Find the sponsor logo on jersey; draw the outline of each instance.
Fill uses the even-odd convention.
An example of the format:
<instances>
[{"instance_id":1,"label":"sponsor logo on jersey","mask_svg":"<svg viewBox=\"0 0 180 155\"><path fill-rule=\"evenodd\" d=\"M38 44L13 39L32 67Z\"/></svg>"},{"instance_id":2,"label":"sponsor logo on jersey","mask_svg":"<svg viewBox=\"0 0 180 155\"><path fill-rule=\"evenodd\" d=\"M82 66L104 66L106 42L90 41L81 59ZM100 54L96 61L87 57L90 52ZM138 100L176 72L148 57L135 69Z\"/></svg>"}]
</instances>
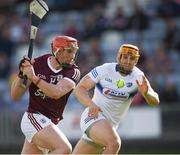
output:
<instances>
[{"instance_id":1,"label":"sponsor logo on jersey","mask_svg":"<svg viewBox=\"0 0 180 155\"><path fill-rule=\"evenodd\" d=\"M44 118L43 118L40 120L43 124L46 123L46 119Z\"/></svg>"},{"instance_id":2,"label":"sponsor logo on jersey","mask_svg":"<svg viewBox=\"0 0 180 155\"><path fill-rule=\"evenodd\" d=\"M51 75L50 78L50 83L55 84L60 81L63 77L63 75L55 75L57 76Z\"/></svg>"},{"instance_id":3,"label":"sponsor logo on jersey","mask_svg":"<svg viewBox=\"0 0 180 155\"><path fill-rule=\"evenodd\" d=\"M105 80L106 81L110 82L111 83L112 83L112 79L106 77Z\"/></svg>"},{"instance_id":4,"label":"sponsor logo on jersey","mask_svg":"<svg viewBox=\"0 0 180 155\"><path fill-rule=\"evenodd\" d=\"M132 82L127 82L126 85L127 87L131 87L133 85Z\"/></svg>"},{"instance_id":5,"label":"sponsor logo on jersey","mask_svg":"<svg viewBox=\"0 0 180 155\"><path fill-rule=\"evenodd\" d=\"M129 97L129 93L121 91L109 89L110 88L103 88L103 94L108 98L112 99L116 99L127 100Z\"/></svg>"},{"instance_id":6,"label":"sponsor logo on jersey","mask_svg":"<svg viewBox=\"0 0 180 155\"><path fill-rule=\"evenodd\" d=\"M49 98L49 97L45 95L41 89L37 89L37 90L34 94L34 95L43 99L48 98Z\"/></svg>"},{"instance_id":7,"label":"sponsor logo on jersey","mask_svg":"<svg viewBox=\"0 0 180 155\"><path fill-rule=\"evenodd\" d=\"M41 74L37 74L38 77L42 79L46 80L46 76Z\"/></svg>"},{"instance_id":8,"label":"sponsor logo on jersey","mask_svg":"<svg viewBox=\"0 0 180 155\"><path fill-rule=\"evenodd\" d=\"M118 88L123 88L125 85L125 81L122 79L121 79L117 81L116 84Z\"/></svg>"}]
</instances>

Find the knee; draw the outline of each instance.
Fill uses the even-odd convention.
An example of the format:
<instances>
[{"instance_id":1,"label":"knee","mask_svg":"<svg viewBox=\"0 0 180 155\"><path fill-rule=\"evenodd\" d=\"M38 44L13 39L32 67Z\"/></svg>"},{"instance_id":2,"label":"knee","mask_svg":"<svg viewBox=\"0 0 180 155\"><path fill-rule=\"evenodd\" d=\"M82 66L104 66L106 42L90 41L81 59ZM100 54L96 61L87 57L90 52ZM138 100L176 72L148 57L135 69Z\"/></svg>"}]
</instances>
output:
<instances>
[{"instance_id":1,"label":"knee","mask_svg":"<svg viewBox=\"0 0 180 155\"><path fill-rule=\"evenodd\" d=\"M72 146L70 145L68 145L62 148L61 146L61 149L62 151L61 150L62 154L71 154L72 150Z\"/></svg>"},{"instance_id":2,"label":"knee","mask_svg":"<svg viewBox=\"0 0 180 155\"><path fill-rule=\"evenodd\" d=\"M112 142L109 144L112 149L113 147L113 150L120 150L121 144L121 142L117 141L113 141L115 142Z\"/></svg>"},{"instance_id":3,"label":"knee","mask_svg":"<svg viewBox=\"0 0 180 155\"><path fill-rule=\"evenodd\" d=\"M57 153L60 154L71 154L72 150L72 146L67 144L68 145L59 145L52 151Z\"/></svg>"},{"instance_id":4,"label":"knee","mask_svg":"<svg viewBox=\"0 0 180 155\"><path fill-rule=\"evenodd\" d=\"M112 148L110 149L115 150L119 151L121 147L121 142L120 138L114 138L114 139L109 141L107 145L107 147Z\"/></svg>"},{"instance_id":5,"label":"knee","mask_svg":"<svg viewBox=\"0 0 180 155\"><path fill-rule=\"evenodd\" d=\"M72 146L68 146L65 151L65 154L71 154L72 152Z\"/></svg>"}]
</instances>

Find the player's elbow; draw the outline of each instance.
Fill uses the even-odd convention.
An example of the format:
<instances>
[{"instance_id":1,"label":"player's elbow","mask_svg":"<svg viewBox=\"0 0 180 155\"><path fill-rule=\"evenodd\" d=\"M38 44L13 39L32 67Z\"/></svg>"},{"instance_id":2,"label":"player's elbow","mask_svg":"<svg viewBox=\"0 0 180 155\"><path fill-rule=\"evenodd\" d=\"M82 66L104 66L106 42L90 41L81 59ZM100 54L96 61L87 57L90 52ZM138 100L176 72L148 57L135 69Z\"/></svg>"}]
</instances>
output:
<instances>
[{"instance_id":1,"label":"player's elbow","mask_svg":"<svg viewBox=\"0 0 180 155\"><path fill-rule=\"evenodd\" d=\"M151 92L145 95L144 97L148 104L152 106L154 106L159 105L160 102L159 97L159 96L156 92L152 91Z\"/></svg>"},{"instance_id":2,"label":"player's elbow","mask_svg":"<svg viewBox=\"0 0 180 155\"><path fill-rule=\"evenodd\" d=\"M19 99L13 96L11 96L12 101L16 101L14 102L19 101Z\"/></svg>"},{"instance_id":3,"label":"player's elbow","mask_svg":"<svg viewBox=\"0 0 180 155\"><path fill-rule=\"evenodd\" d=\"M160 102L159 97L157 97L155 98L149 102L149 105L154 106L160 105L159 104Z\"/></svg>"},{"instance_id":4,"label":"player's elbow","mask_svg":"<svg viewBox=\"0 0 180 155\"><path fill-rule=\"evenodd\" d=\"M153 103L155 105L159 105L160 101L159 99L159 95L156 93L155 99Z\"/></svg>"},{"instance_id":5,"label":"player's elbow","mask_svg":"<svg viewBox=\"0 0 180 155\"><path fill-rule=\"evenodd\" d=\"M154 101L149 103L148 104L152 106L156 106L160 104L159 103L158 101Z\"/></svg>"},{"instance_id":6,"label":"player's elbow","mask_svg":"<svg viewBox=\"0 0 180 155\"><path fill-rule=\"evenodd\" d=\"M18 96L18 95L11 92L11 95L10 93L12 101L16 102L20 100L22 98Z\"/></svg>"},{"instance_id":7,"label":"player's elbow","mask_svg":"<svg viewBox=\"0 0 180 155\"><path fill-rule=\"evenodd\" d=\"M159 105L160 103L159 96L154 103L155 105Z\"/></svg>"}]
</instances>

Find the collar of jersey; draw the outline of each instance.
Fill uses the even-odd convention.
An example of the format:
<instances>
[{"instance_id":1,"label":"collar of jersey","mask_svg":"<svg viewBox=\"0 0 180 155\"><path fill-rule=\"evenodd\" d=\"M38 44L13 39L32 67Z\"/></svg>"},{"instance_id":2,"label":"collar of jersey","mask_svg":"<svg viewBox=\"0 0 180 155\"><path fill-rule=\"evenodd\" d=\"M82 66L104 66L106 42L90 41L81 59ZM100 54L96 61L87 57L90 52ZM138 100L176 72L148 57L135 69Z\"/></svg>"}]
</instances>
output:
<instances>
[{"instance_id":1,"label":"collar of jersey","mask_svg":"<svg viewBox=\"0 0 180 155\"><path fill-rule=\"evenodd\" d=\"M50 57L48 57L47 62L49 68L55 73L57 73L61 71L63 69L61 68L57 70L53 68L50 62Z\"/></svg>"}]
</instances>

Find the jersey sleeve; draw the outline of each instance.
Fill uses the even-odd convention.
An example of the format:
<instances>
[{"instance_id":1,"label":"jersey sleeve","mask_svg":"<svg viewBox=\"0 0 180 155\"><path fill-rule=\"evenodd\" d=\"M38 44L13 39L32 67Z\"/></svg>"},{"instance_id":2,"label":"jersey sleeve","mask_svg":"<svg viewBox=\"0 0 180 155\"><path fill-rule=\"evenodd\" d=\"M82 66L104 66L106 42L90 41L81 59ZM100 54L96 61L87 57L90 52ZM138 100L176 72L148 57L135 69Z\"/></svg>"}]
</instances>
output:
<instances>
[{"instance_id":1,"label":"jersey sleeve","mask_svg":"<svg viewBox=\"0 0 180 155\"><path fill-rule=\"evenodd\" d=\"M100 66L98 66L96 67L91 70L87 75L90 76L91 79L96 83L98 83L101 78L103 77L106 72L106 66L108 66L104 64Z\"/></svg>"},{"instance_id":2,"label":"jersey sleeve","mask_svg":"<svg viewBox=\"0 0 180 155\"><path fill-rule=\"evenodd\" d=\"M75 85L79 82L81 74L79 69L77 68L73 68L69 70L68 70L65 75L64 78L65 79L71 82Z\"/></svg>"}]
</instances>

